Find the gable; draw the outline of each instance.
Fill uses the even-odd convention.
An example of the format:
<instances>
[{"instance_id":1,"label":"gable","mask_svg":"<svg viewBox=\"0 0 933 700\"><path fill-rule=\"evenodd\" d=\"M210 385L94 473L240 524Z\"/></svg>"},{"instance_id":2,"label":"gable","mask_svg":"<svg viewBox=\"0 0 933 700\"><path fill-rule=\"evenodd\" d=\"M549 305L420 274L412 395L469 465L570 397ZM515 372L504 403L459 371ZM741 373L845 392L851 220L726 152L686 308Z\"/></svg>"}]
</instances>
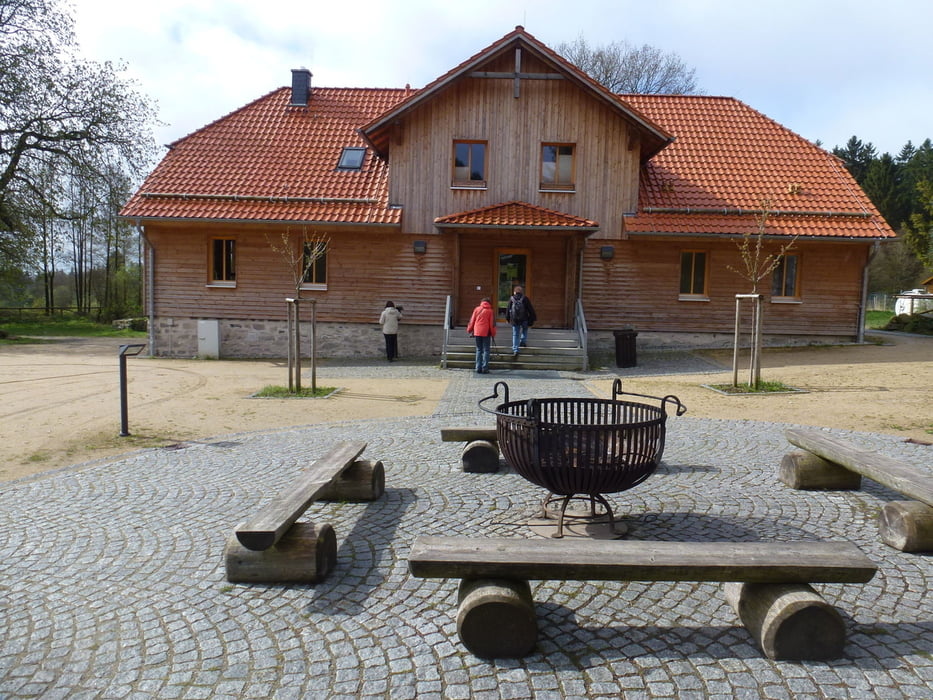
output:
<instances>
[{"instance_id":1,"label":"gable","mask_svg":"<svg viewBox=\"0 0 933 700\"><path fill-rule=\"evenodd\" d=\"M646 159L661 150L673 139L672 135L630 106L526 32L519 25L514 31L449 71L389 111L362 127L361 133L370 145L382 155L388 155L392 132L397 123L419 107L433 100L440 99L448 88L467 77L497 80L511 80L514 85L514 97L520 96L522 80L558 80L570 82L591 97L602 102L638 130L642 139L642 157Z\"/></svg>"}]
</instances>

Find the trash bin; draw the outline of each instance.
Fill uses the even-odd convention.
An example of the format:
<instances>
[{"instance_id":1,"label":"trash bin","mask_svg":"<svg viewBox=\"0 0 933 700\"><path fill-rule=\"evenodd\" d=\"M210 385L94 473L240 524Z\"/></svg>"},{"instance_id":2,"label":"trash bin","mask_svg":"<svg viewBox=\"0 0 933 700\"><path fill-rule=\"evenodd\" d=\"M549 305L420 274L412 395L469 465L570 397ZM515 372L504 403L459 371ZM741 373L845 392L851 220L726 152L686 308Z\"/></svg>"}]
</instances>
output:
<instances>
[{"instance_id":1,"label":"trash bin","mask_svg":"<svg viewBox=\"0 0 933 700\"><path fill-rule=\"evenodd\" d=\"M630 328L613 331L615 338L615 347L616 365L622 368L633 367L637 365L636 342L637 332Z\"/></svg>"}]
</instances>

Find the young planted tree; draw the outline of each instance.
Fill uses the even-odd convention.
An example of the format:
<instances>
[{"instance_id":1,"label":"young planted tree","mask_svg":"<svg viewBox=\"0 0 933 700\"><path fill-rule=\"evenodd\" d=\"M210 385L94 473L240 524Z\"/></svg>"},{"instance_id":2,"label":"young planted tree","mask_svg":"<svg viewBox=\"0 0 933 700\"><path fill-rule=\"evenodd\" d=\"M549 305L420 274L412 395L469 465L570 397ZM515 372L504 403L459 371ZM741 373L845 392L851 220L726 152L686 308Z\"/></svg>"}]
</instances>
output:
<instances>
[{"instance_id":1,"label":"young planted tree","mask_svg":"<svg viewBox=\"0 0 933 700\"><path fill-rule=\"evenodd\" d=\"M753 389L758 389L761 383L762 315L762 303L763 295L759 292L762 281L770 277L782 262L796 240L796 236L781 244L776 250L767 244L765 237L769 217L771 213L772 201L769 197L760 201L760 208L755 215L757 226L756 232L747 232L737 243L742 263L740 267L729 266L729 269L736 273L752 286L749 293L736 294L736 306L733 359L733 387L738 386L738 361L741 332L741 306L743 301L750 301L752 305L752 322L748 386Z\"/></svg>"},{"instance_id":2,"label":"young planted tree","mask_svg":"<svg viewBox=\"0 0 933 700\"><path fill-rule=\"evenodd\" d=\"M315 347L316 325L316 299L302 298L301 293L304 285L321 279L321 268L325 261L329 238L326 234L305 229L298 233L286 228L277 240L267 236L271 248L282 257L290 273L295 291L295 297L286 299L287 306L288 350L288 389L290 393L301 393L301 342L300 319L301 304L309 301L311 305L310 352L311 368L311 392L317 391L316 374L316 351Z\"/></svg>"}]
</instances>

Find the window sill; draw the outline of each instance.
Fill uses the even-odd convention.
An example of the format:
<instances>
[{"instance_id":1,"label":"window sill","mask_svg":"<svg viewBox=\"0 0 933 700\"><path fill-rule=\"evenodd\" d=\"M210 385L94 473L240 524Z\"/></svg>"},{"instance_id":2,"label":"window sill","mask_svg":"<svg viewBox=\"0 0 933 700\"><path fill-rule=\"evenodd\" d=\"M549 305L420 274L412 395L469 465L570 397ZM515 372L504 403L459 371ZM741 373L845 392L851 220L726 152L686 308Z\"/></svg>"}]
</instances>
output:
<instances>
[{"instance_id":1,"label":"window sill","mask_svg":"<svg viewBox=\"0 0 933 700\"><path fill-rule=\"evenodd\" d=\"M327 284L315 284L308 283L300 285L300 290L305 291L327 291Z\"/></svg>"},{"instance_id":2,"label":"window sill","mask_svg":"<svg viewBox=\"0 0 933 700\"><path fill-rule=\"evenodd\" d=\"M576 192L575 186L572 185L564 187L551 185L552 186L539 186L539 193L554 193L575 194Z\"/></svg>"},{"instance_id":3,"label":"window sill","mask_svg":"<svg viewBox=\"0 0 933 700\"><path fill-rule=\"evenodd\" d=\"M800 298L788 297L772 297L770 300L771 303L778 304L802 304L802 300Z\"/></svg>"},{"instance_id":4,"label":"window sill","mask_svg":"<svg viewBox=\"0 0 933 700\"><path fill-rule=\"evenodd\" d=\"M710 298L706 296L698 295L686 295L682 294L678 296L678 301L695 302L709 302Z\"/></svg>"},{"instance_id":5,"label":"window sill","mask_svg":"<svg viewBox=\"0 0 933 700\"><path fill-rule=\"evenodd\" d=\"M459 183L452 183L450 187L453 190L488 190L487 186L485 182L475 184Z\"/></svg>"},{"instance_id":6,"label":"window sill","mask_svg":"<svg viewBox=\"0 0 933 700\"><path fill-rule=\"evenodd\" d=\"M206 284L206 288L236 288L237 285L235 281L229 281L231 282L223 281L214 281Z\"/></svg>"}]
</instances>

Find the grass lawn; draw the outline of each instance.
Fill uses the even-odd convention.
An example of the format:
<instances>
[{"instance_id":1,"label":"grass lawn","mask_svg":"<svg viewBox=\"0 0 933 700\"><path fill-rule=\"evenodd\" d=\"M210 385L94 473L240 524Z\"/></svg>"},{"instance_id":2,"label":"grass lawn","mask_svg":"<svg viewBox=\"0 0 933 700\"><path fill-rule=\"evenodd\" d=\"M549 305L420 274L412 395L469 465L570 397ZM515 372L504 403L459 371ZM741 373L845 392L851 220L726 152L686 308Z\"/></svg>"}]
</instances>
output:
<instances>
[{"instance_id":1,"label":"grass lawn","mask_svg":"<svg viewBox=\"0 0 933 700\"><path fill-rule=\"evenodd\" d=\"M147 333L128 329L116 330L109 324L97 323L89 319L74 315L65 316L40 317L7 321L0 321L0 342L34 342L22 336L37 337L98 337L137 338L146 337Z\"/></svg>"},{"instance_id":2,"label":"grass lawn","mask_svg":"<svg viewBox=\"0 0 933 700\"><path fill-rule=\"evenodd\" d=\"M886 325L894 316L894 312L882 311L867 311L865 320L866 328L871 329L883 329Z\"/></svg>"}]
</instances>

